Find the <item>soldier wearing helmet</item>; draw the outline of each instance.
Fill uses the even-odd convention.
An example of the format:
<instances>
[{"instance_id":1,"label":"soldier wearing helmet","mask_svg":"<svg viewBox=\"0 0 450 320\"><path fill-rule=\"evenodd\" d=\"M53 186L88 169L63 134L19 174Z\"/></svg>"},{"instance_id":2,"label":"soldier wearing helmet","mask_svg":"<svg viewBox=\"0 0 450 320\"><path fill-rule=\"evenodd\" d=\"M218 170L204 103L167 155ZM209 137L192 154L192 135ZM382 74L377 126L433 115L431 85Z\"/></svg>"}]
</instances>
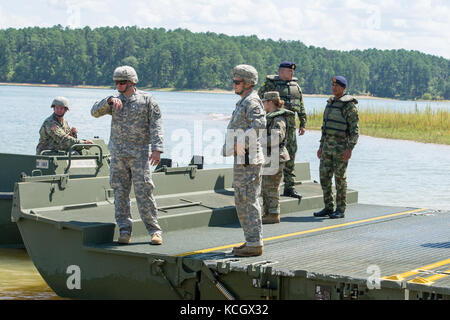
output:
<instances>
[{"instance_id":1,"label":"soldier wearing helmet","mask_svg":"<svg viewBox=\"0 0 450 320\"><path fill-rule=\"evenodd\" d=\"M261 208L259 198L261 191L261 175L264 158L261 145L260 130L265 129L266 123L265 114L261 100L253 87L258 83L258 73L253 66L243 64L236 66L233 70L233 85L235 93L241 97L237 104L227 128L226 142L223 147L223 156L234 156L233 184L234 190L236 211L243 229L246 242L240 246L233 248L233 254L237 256L260 256L263 251Z\"/></svg>"},{"instance_id":2,"label":"soldier wearing helmet","mask_svg":"<svg viewBox=\"0 0 450 320\"><path fill-rule=\"evenodd\" d=\"M39 132L40 136L39 142L36 148L36 153L39 155L43 150L58 151L68 151L72 145L79 144L91 144L94 142L90 140L77 139L78 130L74 127L70 128L69 124L64 118L65 113L69 110L69 102L67 98L63 97L57 97L52 101L51 108L55 110L52 115L45 120L41 127Z\"/></svg>"},{"instance_id":3,"label":"soldier wearing helmet","mask_svg":"<svg viewBox=\"0 0 450 320\"><path fill-rule=\"evenodd\" d=\"M135 69L129 66L120 66L114 70L113 77L119 95L107 97L95 103L90 112L95 118L108 114L112 116L109 146L111 154L110 179L111 186L114 190L115 206L115 216L120 235L118 241L122 244L128 244L130 240L132 231L132 217L130 211L130 197L131 185L133 185L140 215L151 237L151 243L157 245L162 244L162 231L157 220L157 208L153 193L154 186L151 176L150 166L158 164L160 160L160 155L163 151L163 132L160 108L152 95L137 89L138 77Z\"/></svg>"},{"instance_id":4,"label":"soldier wearing helmet","mask_svg":"<svg viewBox=\"0 0 450 320\"><path fill-rule=\"evenodd\" d=\"M262 187L263 209L262 224L280 223L280 202L279 198L280 184L285 163L289 160L289 154L286 146L286 133L287 123L290 118L295 118L295 113L284 108L284 102L280 97L278 91L270 91L265 93L262 99L266 113L267 128L266 139L263 139L263 145L267 151L267 158L266 165L275 166L276 171L271 174L264 174L262 180ZM278 154L274 153L278 151Z\"/></svg>"}]
</instances>

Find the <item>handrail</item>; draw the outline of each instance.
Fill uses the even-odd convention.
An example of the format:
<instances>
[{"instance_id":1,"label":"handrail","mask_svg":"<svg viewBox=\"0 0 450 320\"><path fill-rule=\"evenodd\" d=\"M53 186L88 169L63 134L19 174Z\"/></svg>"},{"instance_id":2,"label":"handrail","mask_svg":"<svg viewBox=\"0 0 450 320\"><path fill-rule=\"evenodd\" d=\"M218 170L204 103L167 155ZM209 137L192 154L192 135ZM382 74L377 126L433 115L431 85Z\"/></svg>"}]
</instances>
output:
<instances>
[{"instance_id":1,"label":"handrail","mask_svg":"<svg viewBox=\"0 0 450 320\"><path fill-rule=\"evenodd\" d=\"M61 150L56 151L54 150L50 150L49 149L41 151L39 155L46 155L48 153L51 155L66 155L66 152ZM54 153L56 152L57 154Z\"/></svg>"},{"instance_id":2,"label":"handrail","mask_svg":"<svg viewBox=\"0 0 450 320\"><path fill-rule=\"evenodd\" d=\"M98 157L96 157L97 159L97 170L104 164L102 163L103 157L103 151L100 145L96 144L75 144L71 146L68 152L68 164L64 171L66 173L68 172L71 166L72 162L72 152L75 147L87 147L91 148L92 147L96 147L99 149L100 153Z\"/></svg>"}]
</instances>

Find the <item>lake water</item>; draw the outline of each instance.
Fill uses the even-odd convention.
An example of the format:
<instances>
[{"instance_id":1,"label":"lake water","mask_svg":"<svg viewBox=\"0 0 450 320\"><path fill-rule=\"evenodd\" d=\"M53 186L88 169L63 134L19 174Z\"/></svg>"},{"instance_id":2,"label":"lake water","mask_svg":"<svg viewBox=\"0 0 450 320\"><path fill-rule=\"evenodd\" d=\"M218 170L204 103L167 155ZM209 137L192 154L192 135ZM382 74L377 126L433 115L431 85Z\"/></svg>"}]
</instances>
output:
<instances>
[{"instance_id":1,"label":"lake water","mask_svg":"<svg viewBox=\"0 0 450 320\"><path fill-rule=\"evenodd\" d=\"M359 191L359 202L364 203L392 205L450 210L450 146L420 143L400 140L391 140L361 136L348 167L348 187ZM80 138L90 138L98 136L108 142L110 130L110 115L95 119L90 114L90 109L96 101L113 94L114 90L104 89L84 89L41 87L0 86L0 109L2 116L0 120L0 153L34 154L39 137L39 129L44 119L52 113L50 105L54 97L61 95L69 99L72 109L65 115L70 125L78 128ZM185 92L152 92L160 106L163 117L166 150L163 156L172 158L176 165L187 165L193 154L205 154L205 168L230 167L230 163L222 158L219 153L228 120L239 97L231 94L189 93ZM39 276L24 250L0 250L0 299L52 299L57 298ZM423 102L388 100L359 99L359 108L386 109L394 109L406 112L418 109L450 109L450 102ZM299 150L296 157L296 162L310 162L312 179L319 181L319 161L316 156L320 135L319 131L309 131L298 139ZM305 97L305 105L307 112L324 110L326 98L312 97Z\"/></svg>"}]
</instances>

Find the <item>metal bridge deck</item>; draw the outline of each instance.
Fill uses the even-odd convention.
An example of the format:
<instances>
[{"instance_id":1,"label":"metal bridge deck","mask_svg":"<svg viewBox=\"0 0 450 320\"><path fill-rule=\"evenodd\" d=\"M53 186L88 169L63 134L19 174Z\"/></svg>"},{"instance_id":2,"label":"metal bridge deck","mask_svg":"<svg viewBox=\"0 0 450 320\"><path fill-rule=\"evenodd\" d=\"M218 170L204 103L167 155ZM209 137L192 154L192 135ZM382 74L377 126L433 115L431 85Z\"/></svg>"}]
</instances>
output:
<instances>
[{"instance_id":1,"label":"metal bridge deck","mask_svg":"<svg viewBox=\"0 0 450 320\"><path fill-rule=\"evenodd\" d=\"M367 272L370 266L378 268L382 276L394 280L405 280L420 283L427 282L431 285L450 289L450 212L421 209L355 204L348 206L345 219L314 218L311 210L282 215L280 224L264 225L263 232L265 245L263 256L239 259L231 254L232 247L244 241L242 230L238 223L223 226L194 228L188 230L168 232L164 234L164 244L160 246L149 246L149 236L133 237L131 244L125 246L112 243L93 246L89 246L89 250L120 254L134 254L141 255L164 254L202 260L212 268L228 263L232 270L245 270L250 265L270 265L275 271L294 276L298 271L357 278L366 278L371 274Z\"/></svg>"}]
</instances>

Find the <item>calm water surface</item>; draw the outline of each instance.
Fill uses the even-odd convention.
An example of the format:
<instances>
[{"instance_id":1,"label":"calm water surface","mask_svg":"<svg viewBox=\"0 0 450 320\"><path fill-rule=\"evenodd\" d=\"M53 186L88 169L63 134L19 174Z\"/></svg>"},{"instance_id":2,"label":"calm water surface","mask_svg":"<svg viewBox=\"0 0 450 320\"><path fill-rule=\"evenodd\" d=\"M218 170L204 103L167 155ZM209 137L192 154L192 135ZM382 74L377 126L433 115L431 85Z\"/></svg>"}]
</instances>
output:
<instances>
[{"instance_id":1,"label":"calm water surface","mask_svg":"<svg viewBox=\"0 0 450 320\"><path fill-rule=\"evenodd\" d=\"M358 144L354 150L348 169L348 186L359 191L359 202L364 203L380 204L450 210L450 146L419 143L400 140L391 140L361 136ZM70 125L78 128L80 138L92 138L94 135L109 141L110 116L95 119L90 114L90 110L95 101L115 93L111 89L85 89L0 86L0 109L2 116L0 120L0 153L34 154L39 136L38 132L43 120L51 114L50 105L54 97L59 95L66 96L70 101L72 110L65 116ZM238 100L238 96L230 94L188 93L176 92L152 92L159 104L162 112L166 146L165 157L170 157L180 166L188 163L194 153L208 155L205 167L214 168L232 166L219 155L217 146L222 145L228 118ZM0 249L0 299L53 299L58 298L41 278L24 250ZM424 102L360 99L359 109L369 108L392 109L406 112L418 109L450 109L450 102ZM315 155L319 144L320 133L316 131L308 131L305 135L298 139L299 152L296 157L297 162L310 162L312 179L319 181L318 167L319 162ZM305 97L305 106L308 112L315 110L320 112L324 109L326 98Z\"/></svg>"}]
</instances>

